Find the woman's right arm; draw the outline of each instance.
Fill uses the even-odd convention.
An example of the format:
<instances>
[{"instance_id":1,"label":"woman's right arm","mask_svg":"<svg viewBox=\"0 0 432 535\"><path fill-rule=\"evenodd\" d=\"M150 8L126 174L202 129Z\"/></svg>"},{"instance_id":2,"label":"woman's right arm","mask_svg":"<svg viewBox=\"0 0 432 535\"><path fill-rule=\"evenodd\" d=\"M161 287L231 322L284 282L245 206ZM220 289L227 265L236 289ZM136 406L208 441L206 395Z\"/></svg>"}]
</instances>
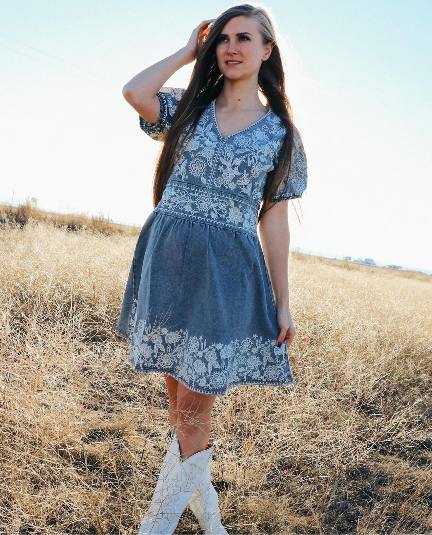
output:
<instances>
[{"instance_id":1,"label":"woman's right arm","mask_svg":"<svg viewBox=\"0 0 432 535\"><path fill-rule=\"evenodd\" d=\"M181 48L176 52L143 70L136 75L128 82L124 86L122 92L125 99L146 121L153 123L157 121L160 111L160 103L156 94L167 80L180 68L190 62L190 52L185 48Z\"/></svg>"},{"instance_id":2,"label":"woman's right arm","mask_svg":"<svg viewBox=\"0 0 432 535\"><path fill-rule=\"evenodd\" d=\"M174 53L141 71L125 84L122 90L123 95L127 102L146 120L153 123L158 120L160 112L160 102L156 94L167 80L181 67L193 61L196 57L198 51L198 47L201 46L207 27L214 19L210 19L201 22L193 31L186 45Z\"/></svg>"}]
</instances>

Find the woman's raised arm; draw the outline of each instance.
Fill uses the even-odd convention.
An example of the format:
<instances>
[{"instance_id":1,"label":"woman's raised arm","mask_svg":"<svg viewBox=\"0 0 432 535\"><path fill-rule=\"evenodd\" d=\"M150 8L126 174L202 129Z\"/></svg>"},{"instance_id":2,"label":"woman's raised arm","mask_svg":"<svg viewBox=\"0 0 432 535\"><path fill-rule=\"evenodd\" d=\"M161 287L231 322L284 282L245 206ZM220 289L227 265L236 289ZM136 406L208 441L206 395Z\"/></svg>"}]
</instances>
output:
<instances>
[{"instance_id":1,"label":"woman's raised arm","mask_svg":"<svg viewBox=\"0 0 432 535\"><path fill-rule=\"evenodd\" d=\"M213 19L209 19L201 22L193 31L186 45L167 57L149 66L137 74L123 86L122 93L127 102L146 120L153 123L158 120L160 112L160 102L156 94L164 84L178 69L194 60L198 51L198 48L202 43L206 28Z\"/></svg>"}]
</instances>

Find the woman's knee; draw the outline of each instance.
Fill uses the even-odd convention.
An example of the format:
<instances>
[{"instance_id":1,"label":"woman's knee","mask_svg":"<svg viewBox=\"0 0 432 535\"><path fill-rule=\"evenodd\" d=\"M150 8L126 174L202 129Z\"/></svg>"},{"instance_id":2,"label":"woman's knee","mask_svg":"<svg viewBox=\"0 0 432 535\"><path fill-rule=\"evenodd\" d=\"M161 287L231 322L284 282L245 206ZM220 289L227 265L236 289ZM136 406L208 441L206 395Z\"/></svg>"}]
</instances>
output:
<instances>
[{"instance_id":1,"label":"woman's knee","mask_svg":"<svg viewBox=\"0 0 432 535\"><path fill-rule=\"evenodd\" d=\"M188 427L195 427L203 425L207 426L210 421L211 413L216 397L216 396L209 395L192 391L179 382L177 390L177 416L178 424Z\"/></svg>"}]
</instances>

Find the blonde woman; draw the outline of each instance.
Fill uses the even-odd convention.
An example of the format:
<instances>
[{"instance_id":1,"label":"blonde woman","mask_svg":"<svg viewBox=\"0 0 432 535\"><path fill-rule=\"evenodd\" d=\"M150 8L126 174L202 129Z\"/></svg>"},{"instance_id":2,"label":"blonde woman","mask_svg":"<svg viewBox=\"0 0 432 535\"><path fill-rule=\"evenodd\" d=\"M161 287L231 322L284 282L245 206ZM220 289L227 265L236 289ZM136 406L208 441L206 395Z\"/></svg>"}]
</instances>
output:
<instances>
[{"instance_id":1,"label":"blonde woman","mask_svg":"<svg viewBox=\"0 0 432 535\"><path fill-rule=\"evenodd\" d=\"M124 98L139 113L139 126L150 137L163 143L154 178L153 197L154 209L144 224L136 244L116 332L130 341L129 364L139 373L163 373L167 384L171 443L164 460L150 505L141 523L139 534L172 534L188 504L206 534L228 534L222 524L217 493L211 482L210 462L215 446L209 437L212 407L217 396L225 396L230 389L241 385L290 386L293 382L287 349L296 333L289 307L288 270L289 233L287 211L288 199L300 198L307 185L307 163L300 133L293 123L289 101L285 93L283 66L272 22L264 9L246 3L228 9L216 18L203 21L193 31L186 45L173 54L138 73L123 88ZM187 89L162 86L176 70L193 61L195 65ZM267 100L266 106L261 102L259 91ZM263 249L257 234L259 223Z\"/></svg>"}]
</instances>

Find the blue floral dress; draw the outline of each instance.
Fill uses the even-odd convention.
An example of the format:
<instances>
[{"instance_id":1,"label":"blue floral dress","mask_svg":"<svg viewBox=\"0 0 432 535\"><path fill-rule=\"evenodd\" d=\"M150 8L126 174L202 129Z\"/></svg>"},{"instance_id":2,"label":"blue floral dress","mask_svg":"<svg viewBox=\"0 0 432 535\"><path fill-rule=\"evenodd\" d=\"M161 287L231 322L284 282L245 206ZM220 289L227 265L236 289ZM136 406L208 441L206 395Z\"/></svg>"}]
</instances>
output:
<instances>
[{"instance_id":1,"label":"blue floral dress","mask_svg":"<svg viewBox=\"0 0 432 535\"><path fill-rule=\"evenodd\" d=\"M144 223L136 243L115 334L128 339L130 348L128 362L137 372L155 372L170 375L193 391L221 396L234 387L243 384L289 386L293 381L286 342L277 347L276 340L280 331L274 294L257 231L257 218L267 174L275 167L286 130L279 116L270 109L250 126L228 135L222 135L218 127L214 98L201 114L194 134L180 153L159 202ZM307 186L307 162L299 132L295 127L291 169L273 197L273 201L299 198ZM163 141L166 131L170 128L176 107L183 93L183 88L164 87L157 93L160 103L160 116L156 123L149 123L139 116L139 124L142 130L154 140Z\"/></svg>"}]
</instances>

